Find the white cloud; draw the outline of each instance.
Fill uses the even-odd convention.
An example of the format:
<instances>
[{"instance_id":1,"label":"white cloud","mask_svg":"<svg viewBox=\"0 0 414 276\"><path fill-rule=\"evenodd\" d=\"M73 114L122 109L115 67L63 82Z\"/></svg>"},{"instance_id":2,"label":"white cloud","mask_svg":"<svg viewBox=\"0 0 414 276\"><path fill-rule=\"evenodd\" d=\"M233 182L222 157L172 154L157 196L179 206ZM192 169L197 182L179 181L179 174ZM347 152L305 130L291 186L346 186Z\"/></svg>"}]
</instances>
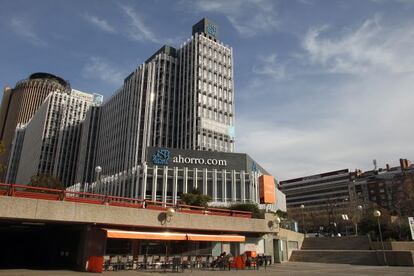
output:
<instances>
[{"instance_id":1,"label":"white cloud","mask_svg":"<svg viewBox=\"0 0 414 276\"><path fill-rule=\"evenodd\" d=\"M414 82L414 77L407 76L399 78L383 80L379 77L332 88L340 91L336 99L317 105L317 109L326 109L333 110L324 115L315 112L309 107L314 104L306 100L298 99L297 106L289 111L273 109L269 109L269 116L257 121L242 115L237 118L238 131L237 142L237 150L248 153L279 179L285 179L345 168L353 169L357 168L372 169L372 159L377 159L382 167L387 162L397 166L398 158L402 157L410 159L414 157L414 149L411 144L414 131L409 120L414 117L414 111L412 104L414 97L412 90ZM294 121L287 124L278 123L275 119L280 116L289 117L295 117Z\"/></svg>"},{"instance_id":2,"label":"white cloud","mask_svg":"<svg viewBox=\"0 0 414 276\"><path fill-rule=\"evenodd\" d=\"M358 27L341 32L334 32L333 27L310 28L303 41L305 55L300 53L300 61L294 66L285 67L286 74L294 77L292 83L280 84L273 77L272 70L264 70L250 84L243 87L236 93L249 95L255 90L254 97L238 98L251 110L237 113L237 151L247 152L280 180L345 168L351 169L360 168L365 170L373 168L372 160L377 159L381 167L386 164L397 165L399 157L414 159L414 150L412 139L414 132L411 121L414 116L413 102L414 72L414 29L411 21L401 22L398 26L388 24L377 17L365 21ZM268 60L269 64L278 64L277 58L274 54ZM308 63L301 67L304 58Z\"/></svg>"},{"instance_id":3,"label":"white cloud","mask_svg":"<svg viewBox=\"0 0 414 276\"><path fill-rule=\"evenodd\" d=\"M223 14L230 22L239 33L247 37L251 37L260 33L264 33L272 31L279 26L277 10L276 9L276 1L270 0L246 0L242 1L236 0L228 0L224 1L220 0L187 1L185 0L181 2L183 6L190 7L191 11L195 11L199 13L212 12Z\"/></svg>"},{"instance_id":4,"label":"white cloud","mask_svg":"<svg viewBox=\"0 0 414 276\"><path fill-rule=\"evenodd\" d=\"M124 5L120 5L122 10L128 18L130 24L128 32L128 37L133 40L140 41L149 41L155 43L159 43L160 41L156 36L144 22L143 17L135 11L132 7Z\"/></svg>"},{"instance_id":5,"label":"white cloud","mask_svg":"<svg viewBox=\"0 0 414 276\"><path fill-rule=\"evenodd\" d=\"M87 79L94 79L102 81L114 86L121 86L124 78L127 74L127 72L118 68L114 65L104 59L97 57L91 57L88 61L84 66L82 70L83 77Z\"/></svg>"},{"instance_id":6,"label":"white cloud","mask_svg":"<svg viewBox=\"0 0 414 276\"><path fill-rule=\"evenodd\" d=\"M38 46L42 47L47 45L47 44L44 40L39 37L37 33L33 30L31 22L30 22L23 18L19 18L15 17L10 20L10 26L15 33L20 36L27 40L29 42L36 46Z\"/></svg>"},{"instance_id":7,"label":"white cloud","mask_svg":"<svg viewBox=\"0 0 414 276\"><path fill-rule=\"evenodd\" d=\"M84 14L83 17L84 19L93 25L104 31L109 33L113 33L115 32L115 28L109 24L106 20L98 18L97 16L92 15L88 14Z\"/></svg>"},{"instance_id":8,"label":"white cloud","mask_svg":"<svg viewBox=\"0 0 414 276\"><path fill-rule=\"evenodd\" d=\"M253 66L253 72L258 75L268 76L276 80L280 80L285 79L286 75L285 70L285 66L279 62L278 62L277 58L277 54L272 54L268 56L260 56L259 59L259 64Z\"/></svg>"},{"instance_id":9,"label":"white cloud","mask_svg":"<svg viewBox=\"0 0 414 276\"><path fill-rule=\"evenodd\" d=\"M314 64L320 65L330 72L337 73L362 74L367 73L376 73L380 71L394 73L406 73L413 72L414 66L414 57L413 53L414 45L414 29L411 24L400 26L384 27L380 17L375 17L365 21L361 26L353 30L349 30L342 35L336 38L323 37L323 34L328 32L329 28L327 25L320 27L309 29L303 41L303 46L308 55L310 62Z\"/></svg>"}]
</instances>

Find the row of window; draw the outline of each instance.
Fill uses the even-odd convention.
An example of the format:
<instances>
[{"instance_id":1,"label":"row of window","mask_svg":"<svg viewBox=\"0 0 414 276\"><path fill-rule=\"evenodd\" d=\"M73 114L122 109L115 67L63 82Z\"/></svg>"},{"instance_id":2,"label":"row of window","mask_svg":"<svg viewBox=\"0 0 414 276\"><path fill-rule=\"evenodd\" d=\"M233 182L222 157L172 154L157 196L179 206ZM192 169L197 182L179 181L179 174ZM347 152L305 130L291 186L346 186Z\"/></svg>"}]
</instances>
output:
<instances>
[{"instance_id":1,"label":"row of window","mask_svg":"<svg viewBox=\"0 0 414 276\"><path fill-rule=\"evenodd\" d=\"M211 57L220 59L221 55L222 56L224 61L225 61L231 58L230 56L231 52L230 49L224 46L219 43L213 41L203 36L199 36L199 44L198 46L200 50L203 54Z\"/></svg>"},{"instance_id":2,"label":"row of window","mask_svg":"<svg viewBox=\"0 0 414 276\"><path fill-rule=\"evenodd\" d=\"M230 101L229 103L228 103L221 100L207 95L199 94L198 101L200 104L204 105L208 105L208 106L223 112L232 113L233 111L233 107Z\"/></svg>"},{"instance_id":3,"label":"row of window","mask_svg":"<svg viewBox=\"0 0 414 276\"><path fill-rule=\"evenodd\" d=\"M211 83L208 83L199 79L198 82L198 89L205 94L210 94L210 96L217 98L221 98L225 101L229 101L230 103L232 100L232 96L231 90L230 86L228 91L225 87L223 90L221 86L217 87L216 85L212 85Z\"/></svg>"},{"instance_id":4,"label":"row of window","mask_svg":"<svg viewBox=\"0 0 414 276\"><path fill-rule=\"evenodd\" d=\"M232 124L232 120L231 116L223 114L221 111L213 110L207 108L199 107L199 116L202 118L204 118L212 120L216 122L221 123L226 125L230 125Z\"/></svg>"},{"instance_id":5,"label":"row of window","mask_svg":"<svg viewBox=\"0 0 414 276\"><path fill-rule=\"evenodd\" d=\"M224 64L222 65L219 61L211 59L206 58L204 58L200 54L198 57L198 65L203 67L209 70L213 71L222 75L225 77L231 78L232 76L232 71L231 64L226 66L226 64Z\"/></svg>"},{"instance_id":6,"label":"row of window","mask_svg":"<svg viewBox=\"0 0 414 276\"><path fill-rule=\"evenodd\" d=\"M222 75L208 71L205 69L203 70L199 69L198 72L198 76L203 79L204 83L211 82L213 82L215 86L223 86L230 89L232 88L232 81L231 77L222 76Z\"/></svg>"}]
</instances>

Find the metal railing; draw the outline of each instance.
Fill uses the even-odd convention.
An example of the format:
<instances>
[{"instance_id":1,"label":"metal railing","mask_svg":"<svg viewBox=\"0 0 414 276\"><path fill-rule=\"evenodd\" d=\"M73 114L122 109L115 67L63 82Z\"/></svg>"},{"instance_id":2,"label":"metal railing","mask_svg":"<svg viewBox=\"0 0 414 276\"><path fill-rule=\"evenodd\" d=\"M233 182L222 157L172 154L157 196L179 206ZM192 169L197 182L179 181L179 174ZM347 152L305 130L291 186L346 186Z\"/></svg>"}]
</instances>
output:
<instances>
[{"instance_id":1,"label":"metal railing","mask_svg":"<svg viewBox=\"0 0 414 276\"><path fill-rule=\"evenodd\" d=\"M252 218L252 213L247 211L242 211L209 207L204 207L181 204L176 204L165 202L146 200L136 198L132 198L91 193L85 192L71 191L63 189L56 189L16 184L10 184L0 183L0 196L6 196L37 199L74 202L81 203L104 205L124 207L135 208L143 208L153 210L158 210L162 211L168 208L173 208L178 212L182 213L197 214L221 216L227 216L245 218Z\"/></svg>"}]
</instances>

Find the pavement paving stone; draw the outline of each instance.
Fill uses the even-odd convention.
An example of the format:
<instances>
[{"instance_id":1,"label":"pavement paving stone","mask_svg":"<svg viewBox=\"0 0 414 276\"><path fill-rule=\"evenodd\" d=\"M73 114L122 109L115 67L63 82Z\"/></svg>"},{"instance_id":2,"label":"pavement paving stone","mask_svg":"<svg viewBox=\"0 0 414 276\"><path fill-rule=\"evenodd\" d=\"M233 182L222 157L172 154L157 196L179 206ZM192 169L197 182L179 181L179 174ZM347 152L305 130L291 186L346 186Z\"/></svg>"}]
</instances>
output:
<instances>
[{"instance_id":1,"label":"pavement paving stone","mask_svg":"<svg viewBox=\"0 0 414 276\"><path fill-rule=\"evenodd\" d=\"M305 263L293 262L287 262L289 263L277 264L266 269L262 268L259 270L241 270L221 271L199 270L193 270L192 272L187 270L183 273L161 272L126 271L110 271L100 274L103 276L154 276L160 275L177 276L185 276L189 275L196 276L210 276L217 275L224 276L255 275L259 276L263 275L288 276L339 276L353 276L357 275L378 276L391 276L414 275L414 267L399 267L377 266L366 266L339 264ZM38 270L16 269L10 270L0 270L0 276L61 276L94 275L90 273L69 271L65 270Z\"/></svg>"}]
</instances>

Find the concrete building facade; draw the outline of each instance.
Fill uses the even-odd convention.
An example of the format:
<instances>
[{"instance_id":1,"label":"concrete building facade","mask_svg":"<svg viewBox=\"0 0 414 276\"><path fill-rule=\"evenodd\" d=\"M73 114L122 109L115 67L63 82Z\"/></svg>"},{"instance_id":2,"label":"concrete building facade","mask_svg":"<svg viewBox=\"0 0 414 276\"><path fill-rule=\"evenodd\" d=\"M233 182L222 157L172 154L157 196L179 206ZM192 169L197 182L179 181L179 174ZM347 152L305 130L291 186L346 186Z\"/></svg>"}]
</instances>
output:
<instances>
[{"instance_id":1,"label":"concrete building facade","mask_svg":"<svg viewBox=\"0 0 414 276\"><path fill-rule=\"evenodd\" d=\"M49 175L55 175L66 187L74 182L80 138L81 122L84 118L87 110L91 105L98 104L95 100L97 96L72 89L69 93L63 93L56 91L49 94L29 122L20 128L17 133L25 131L23 139L20 135L15 135L10 159L13 166L9 166L6 182L11 183L28 184L32 176Z\"/></svg>"},{"instance_id":2,"label":"concrete building facade","mask_svg":"<svg viewBox=\"0 0 414 276\"><path fill-rule=\"evenodd\" d=\"M355 199L358 204L365 206L372 205L388 211L391 215L404 216L410 216L414 210L411 197L410 195L414 189L414 166L406 159L400 159L400 166L389 167L388 163L385 168L380 168L364 172L358 171L356 172L355 185Z\"/></svg>"},{"instance_id":3,"label":"concrete building facade","mask_svg":"<svg viewBox=\"0 0 414 276\"><path fill-rule=\"evenodd\" d=\"M343 169L341 170L327 172L319 174L281 181L279 183L279 189L286 194L288 209L298 209L303 204L306 208L306 212L328 212L335 210L335 212L343 208L348 208L349 202L353 193L352 184L353 175L348 169Z\"/></svg>"},{"instance_id":4,"label":"concrete building facade","mask_svg":"<svg viewBox=\"0 0 414 276\"><path fill-rule=\"evenodd\" d=\"M176 204L180 201L182 193L190 193L194 188L207 195L211 196L213 205L226 205L238 202L253 202L259 204L263 203L261 196L261 176L270 174L258 164L248 154L173 149L169 148L148 147L146 161L128 171L124 171L113 175L104 175L95 182L84 185L80 183L70 188L72 189L114 196L125 197ZM262 208L286 211L286 199L284 194L277 189L275 180L272 176L270 191L275 196L275 201L270 204L263 204Z\"/></svg>"},{"instance_id":5,"label":"concrete building facade","mask_svg":"<svg viewBox=\"0 0 414 276\"><path fill-rule=\"evenodd\" d=\"M192 37L177 49L170 46L163 46L126 78L122 87L96 111L92 111L85 120L80 156L78 164L76 183L71 189L115 196L135 198L176 204L180 200L181 194L197 189L203 193L212 197L214 204L229 204L233 202L261 202L259 190L261 175L270 175L247 155L232 153L234 149L234 94L232 49L218 41L218 26L206 18L193 26ZM274 177L271 177L270 195L277 197L279 206L270 206L274 209L286 210L285 195L276 188ZM162 159L166 153L176 156L185 156L182 163L161 161L157 163L156 159ZM188 164L186 158L216 162L212 163ZM95 167L100 167L99 174L95 172Z\"/></svg>"},{"instance_id":6,"label":"concrete building facade","mask_svg":"<svg viewBox=\"0 0 414 276\"><path fill-rule=\"evenodd\" d=\"M80 138L80 142L76 172L75 183L90 183L94 180L95 176L95 166L97 146L97 138L99 127L100 119L100 106L90 106L81 125L82 130Z\"/></svg>"},{"instance_id":7,"label":"concrete building facade","mask_svg":"<svg viewBox=\"0 0 414 276\"><path fill-rule=\"evenodd\" d=\"M96 165L102 166L103 174L109 175L132 170L145 160L146 148L150 146L159 147L168 147L197 150L209 150L230 152L234 151L234 102L232 49L218 41L217 33L211 30L219 28L208 19L203 19L193 27L193 36L178 49L168 46L164 46L126 78L123 85L102 107L100 121L106 123L101 123L97 137Z\"/></svg>"},{"instance_id":8,"label":"concrete building facade","mask_svg":"<svg viewBox=\"0 0 414 276\"><path fill-rule=\"evenodd\" d=\"M54 91L58 91L62 93L66 93L70 92L70 83L59 77L48 73L34 73L29 76L29 78L19 81L14 88L5 87L2 102L0 109L0 139L5 147L5 151L0 157L0 162L7 166L14 136L16 128L18 124L26 124L31 118L49 94ZM1 178L5 178L4 174Z\"/></svg>"}]
</instances>

